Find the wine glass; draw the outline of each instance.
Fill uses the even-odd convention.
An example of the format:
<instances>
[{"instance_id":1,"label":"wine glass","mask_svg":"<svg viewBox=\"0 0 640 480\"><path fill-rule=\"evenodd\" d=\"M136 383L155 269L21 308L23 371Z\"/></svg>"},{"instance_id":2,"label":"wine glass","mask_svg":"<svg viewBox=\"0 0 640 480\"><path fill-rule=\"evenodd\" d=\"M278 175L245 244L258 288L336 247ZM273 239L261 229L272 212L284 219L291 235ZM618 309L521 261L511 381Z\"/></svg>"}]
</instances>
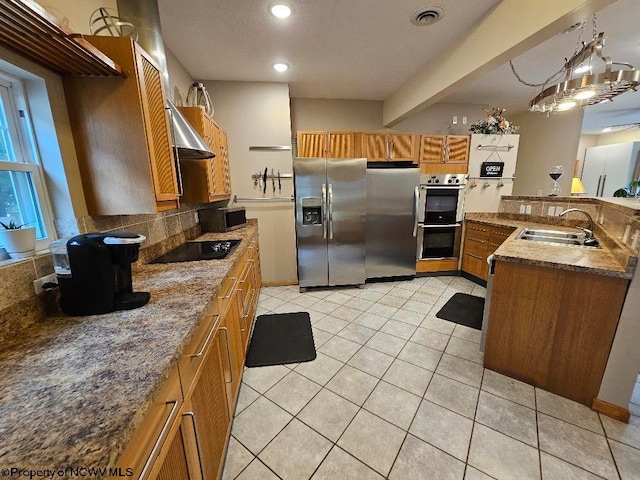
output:
<instances>
[{"instance_id":1,"label":"wine glass","mask_svg":"<svg viewBox=\"0 0 640 480\"><path fill-rule=\"evenodd\" d=\"M557 165L551 167L548 172L549 176L553 179L553 186L549 189L548 194L550 196L558 196L561 194L562 190L560 186L557 181L563 174L565 169L563 165Z\"/></svg>"}]
</instances>

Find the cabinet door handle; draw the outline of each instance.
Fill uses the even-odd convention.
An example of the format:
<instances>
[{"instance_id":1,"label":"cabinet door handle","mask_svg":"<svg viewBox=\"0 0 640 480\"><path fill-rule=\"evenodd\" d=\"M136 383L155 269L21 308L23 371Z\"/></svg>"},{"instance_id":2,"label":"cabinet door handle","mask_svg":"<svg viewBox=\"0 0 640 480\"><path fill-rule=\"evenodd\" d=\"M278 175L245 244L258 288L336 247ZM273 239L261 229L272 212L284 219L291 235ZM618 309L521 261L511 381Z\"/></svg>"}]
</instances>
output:
<instances>
[{"instance_id":1,"label":"cabinet door handle","mask_svg":"<svg viewBox=\"0 0 640 480\"><path fill-rule=\"evenodd\" d=\"M323 214L321 215L322 217L323 235L323 239L326 239L327 237L328 209L327 198L326 184L322 183L322 200L321 209Z\"/></svg>"},{"instance_id":2,"label":"cabinet door handle","mask_svg":"<svg viewBox=\"0 0 640 480\"><path fill-rule=\"evenodd\" d=\"M169 432L171 426L177 415L180 403L176 400L166 402L166 405L173 404L173 405L165 423L152 449L150 454L145 463L139 478L139 480L147 480L151 468L157 458Z\"/></svg>"},{"instance_id":3,"label":"cabinet door handle","mask_svg":"<svg viewBox=\"0 0 640 480\"><path fill-rule=\"evenodd\" d=\"M200 349L197 353L189 355L191 359L192 358L197 358L203 356L208 346L209 345L219 323L220 315L216 315L216 319L213 324L207 336Z\"/></svg>"},{"instance_id":4,"label":"cabinet door handle","mask_svg":"<svg viewBox=\"0 0 640 480\"><path fill-rule=\"evenodd\" d=\"M221 330L225 332L225 337L228 363L229 363L230 380L227 382L225 378L225 383L233 383L233 370L231 354L230 341L229 335L227 327L220 327L220 331Z\"/></svg>"},{"instance_id":5,"label":"cabinet door handle","mask_svg":"<svg viewBox=\"0 0 640 480\"><path fill-rule=\"evenodd\" d=\"M236 277L229 277L234 280L232 287L229 289L229 293L223 297L218 297L223 300L228 300L231 296L233 293L238 282L238 278Z\"/></svg>"},{"instance_id":6,"label":"cabinet door handle","mask_svg":"<svg viewBox=\"0 0 640 480\"><path fill-rule=\"evenodd\" d=\"M196 448L201 476L202 480L206 478L203 466L202 459L200 443L200 438L199 434L196 420L196 416L194 412L188 411L190 412L185 412L181 415L190 417L193 425Z\"/></svg>"}]
</instances>

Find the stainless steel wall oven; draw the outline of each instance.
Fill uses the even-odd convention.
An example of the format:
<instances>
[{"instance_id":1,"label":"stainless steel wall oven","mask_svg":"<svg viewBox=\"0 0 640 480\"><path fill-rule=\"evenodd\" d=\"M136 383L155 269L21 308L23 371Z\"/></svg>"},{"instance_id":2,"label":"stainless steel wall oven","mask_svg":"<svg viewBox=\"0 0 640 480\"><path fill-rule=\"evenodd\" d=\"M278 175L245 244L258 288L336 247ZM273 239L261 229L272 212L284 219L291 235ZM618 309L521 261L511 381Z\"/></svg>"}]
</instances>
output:
<instances>
[{"instance_id":1,"label":"stainless steel wall oven","mask_svg":"<svg viewBox=\"0 0 640 480\"><path fill-rule=\"evenodd\" d=\"M466 184L466 175L441 174L443 175L425 175L421 176L419 212L419 227L417 259L456 258L459 254L463 215L463 203Z\"/></svg>"}]
</instances>

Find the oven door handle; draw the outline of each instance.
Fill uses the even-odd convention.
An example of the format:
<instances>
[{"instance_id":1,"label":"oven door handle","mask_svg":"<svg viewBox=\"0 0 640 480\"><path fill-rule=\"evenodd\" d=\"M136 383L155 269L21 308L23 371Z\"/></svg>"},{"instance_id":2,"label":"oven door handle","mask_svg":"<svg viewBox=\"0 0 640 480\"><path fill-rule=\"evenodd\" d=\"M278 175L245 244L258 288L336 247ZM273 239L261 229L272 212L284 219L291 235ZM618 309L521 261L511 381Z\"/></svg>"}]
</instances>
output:
<instances>
[{"instance_id":1,"label":"oven door handle","mask_svg":"<svg viewBox=\"0 0 640 480\"><path fill-rule=\"evenodd\" d=\"M413 237L417 237L417 233L419 220L419 188L417 185L414 190L414 218Z\"/></svg>"},{"instance_id":2,"label":"oven door handle","mask_svg":"<svg viewBox=\"0 0 640 480\"><path fill-rule=\"evenodd\" d=\"M432 184L421 184L419 188L427 190L430 189L450 189L461 190L466 188L466 184L440 184L436 185Z\"/></svg>"},{"instance_id":3,"label":"oven door handle","mask_svg":"<svg viewBox=\"0 0 640 480\"><path fill-rule=\"evenodd\" d=\"M454 224L440 224L442 225L436 224L419 224L418 226L421 228L443 228L460 227L461 225L460 223L456 223Z\"/></svg>"}]
</instances>

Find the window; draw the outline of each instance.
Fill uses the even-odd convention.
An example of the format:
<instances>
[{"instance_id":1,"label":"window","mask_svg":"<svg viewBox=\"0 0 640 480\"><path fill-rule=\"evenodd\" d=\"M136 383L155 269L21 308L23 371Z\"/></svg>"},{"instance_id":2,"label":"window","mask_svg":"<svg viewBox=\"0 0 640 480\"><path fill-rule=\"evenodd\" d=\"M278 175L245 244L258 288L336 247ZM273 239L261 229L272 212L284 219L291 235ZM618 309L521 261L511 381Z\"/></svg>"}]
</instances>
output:
<instances>
[{"instance_id":1,"label":"window","mask_svg":"<svg viewBox=\"0 0 640 480\"><path fill-rule=\"evenodd\" d=\"M0 220L4 223L13 220L18 224L36 228L37 250L46 249L49 242L55 239L55 231L53 226L51 210L47 195L41 166L29 117L23 88L20 80L1 74L0 79Z\"/></svg>"}]
</instances>

